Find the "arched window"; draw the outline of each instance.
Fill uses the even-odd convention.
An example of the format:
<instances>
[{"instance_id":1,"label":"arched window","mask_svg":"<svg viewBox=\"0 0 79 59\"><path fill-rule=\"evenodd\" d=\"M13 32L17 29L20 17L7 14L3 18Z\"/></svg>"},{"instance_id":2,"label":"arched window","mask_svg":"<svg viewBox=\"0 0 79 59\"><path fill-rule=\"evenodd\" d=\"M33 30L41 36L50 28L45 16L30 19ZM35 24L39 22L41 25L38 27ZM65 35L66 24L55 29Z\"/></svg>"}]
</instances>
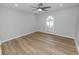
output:
<instances>
[{"instance_id":1,"label":"arched window","mask_svg":"<svg viewBox=\"0 0 79 59\"><path fill-rule=\"evenodd\" d=\"M49 27L47 28L52 28L54 25L54 17L50 16L48 16L46 20L46 25Z\"/></svg>"}]
</instances>

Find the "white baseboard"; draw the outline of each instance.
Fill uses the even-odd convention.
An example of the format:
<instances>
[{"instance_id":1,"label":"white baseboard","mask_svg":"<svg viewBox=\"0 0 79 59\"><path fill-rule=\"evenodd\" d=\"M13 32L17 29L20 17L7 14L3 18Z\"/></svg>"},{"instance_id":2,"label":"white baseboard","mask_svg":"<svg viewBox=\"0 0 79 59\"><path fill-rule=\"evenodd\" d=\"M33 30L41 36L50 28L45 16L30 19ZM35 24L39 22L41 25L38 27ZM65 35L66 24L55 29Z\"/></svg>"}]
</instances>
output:
<instances>
[{"instance_id":1,"label":"white baseboard","mask_svg":"<svg viewBox=\"0 0 79 59\"><path fill-rule=\"evenodd\" d=\"M79 55L79 48L76 40L73 41L75 41L78 53Z\"/></svg>"},{"instance_id":2,"label":"white baseboard","mask_svg":"<svg viewBox=\"0 0 79 59\"><path fill-rule=\"evenodd\" d=\"M31 32L24 34L14 37L10 38L11 39L7 39L5 40L0 42L0 45L5 42L9 41L10 40L17 39L15 38L21 37L25 35L26 35L36 32L36 31L32 31L34 32ZM72 37L61 35L59 34L46 32L42 31L37 31L39 32L41 32L51 34L57 35L63 37L72 38L70 39L74 39L76 38Z\"/></svg>"},{"instance_id":3,"label":"white baseboard","mask_svg":"<svg viewBox=\"0 0 79 59\"><path fill-rule=\"evenodd\" d=\"M28 35L37 31L32 31L34 32L31 32L24 34L14 37L10 38L11 39L7 39L3 41L1 41L0 45L1 44L8 41L18 38L23 36Z\"/></svg>"},{"instance_id":4,"label":"white baseboard","mask_svg":"<svg viewBox=\"0 0 79 59\"><path fill-rule=\"evenodd\" d=\"M68 38L75 39L74 37L66 36L54 33L47 32L41 31L40 32L51 34L59 36Z\"/></svg>"}]
</instances>

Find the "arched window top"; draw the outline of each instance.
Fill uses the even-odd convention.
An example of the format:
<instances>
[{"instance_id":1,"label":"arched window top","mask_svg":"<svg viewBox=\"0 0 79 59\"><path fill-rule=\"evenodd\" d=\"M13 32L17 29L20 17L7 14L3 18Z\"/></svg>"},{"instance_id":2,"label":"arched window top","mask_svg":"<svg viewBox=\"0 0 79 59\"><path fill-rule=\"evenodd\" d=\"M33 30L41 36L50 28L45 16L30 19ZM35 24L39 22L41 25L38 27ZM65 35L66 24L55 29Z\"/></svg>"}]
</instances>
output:
<instances>
[{"instance_id":1,"label":"arched window top","mask_svg":"<svg viewBox=\"0 0 79 59\"><path fill-rule=\"evenodd\" d=\"M50 16L48 16L47 18L47 22L48 21L54 20L54 17Z\"/></svg>"}]
</instances>

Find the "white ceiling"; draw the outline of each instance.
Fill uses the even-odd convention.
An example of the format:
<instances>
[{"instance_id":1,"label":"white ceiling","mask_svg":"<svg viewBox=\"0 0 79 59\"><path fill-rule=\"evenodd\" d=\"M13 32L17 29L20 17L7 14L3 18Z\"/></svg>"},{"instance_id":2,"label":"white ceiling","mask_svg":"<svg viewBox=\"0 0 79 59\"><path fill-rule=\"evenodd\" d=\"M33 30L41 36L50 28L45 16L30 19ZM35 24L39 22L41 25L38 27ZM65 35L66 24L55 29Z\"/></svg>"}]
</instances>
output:
<instances>
[{"instance_id":1,"label":"white ceiling","mask_svg":"<svg viewBox=\"0 0 79 59\"><path fill-rule=\"evenodd\" d=\"M36 13L35 9L34 9L28 6L33 6L37 7L38 3L0 3L0 6L3 6L16 9L22 10L33 13ZM49 8L48 11L49 12L55 10L64 8L71 7L79 5L78 3L63 3L62 2L63 6L58 6L62 3L45 3L42 5L47 6L51 6L53 8ZM20 5L16 7L15 4L16 4Z\"/></svg>"}]
</instances>

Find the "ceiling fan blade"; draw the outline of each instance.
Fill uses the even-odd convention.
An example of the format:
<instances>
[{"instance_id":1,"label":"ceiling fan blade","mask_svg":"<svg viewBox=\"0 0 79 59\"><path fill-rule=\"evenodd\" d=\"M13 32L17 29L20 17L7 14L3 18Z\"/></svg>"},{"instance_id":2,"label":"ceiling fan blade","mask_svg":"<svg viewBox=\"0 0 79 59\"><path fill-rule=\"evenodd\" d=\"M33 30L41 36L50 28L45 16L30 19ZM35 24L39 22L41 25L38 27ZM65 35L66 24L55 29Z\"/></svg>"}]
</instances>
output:
<instances>
[{"instance_id":1,"label":"ceiling fan blade","mask_svg":"<svg viewBox=\"0 0 79 59\"><path fill-rule=\"evenodd\" d=\"M39 3L37 7L31 6L30 7L35 9L31 9L33 10L37 10L35 11L41 12L41 9L43 11L47 11L45 12L49 11L45 9L51 8L51 6L45 6L44 8L43 3Z\"/></svg>"},{"instance_id":2,"label":"ceiling fan blade","mask_svg":"<svg viewBox=\"0 0 79 59\"><path fill-rule=\"evenodd\" d=\"M42 9L52 8L49 6L45 7L42 7Z\"/></svg>"}]
</instances>

